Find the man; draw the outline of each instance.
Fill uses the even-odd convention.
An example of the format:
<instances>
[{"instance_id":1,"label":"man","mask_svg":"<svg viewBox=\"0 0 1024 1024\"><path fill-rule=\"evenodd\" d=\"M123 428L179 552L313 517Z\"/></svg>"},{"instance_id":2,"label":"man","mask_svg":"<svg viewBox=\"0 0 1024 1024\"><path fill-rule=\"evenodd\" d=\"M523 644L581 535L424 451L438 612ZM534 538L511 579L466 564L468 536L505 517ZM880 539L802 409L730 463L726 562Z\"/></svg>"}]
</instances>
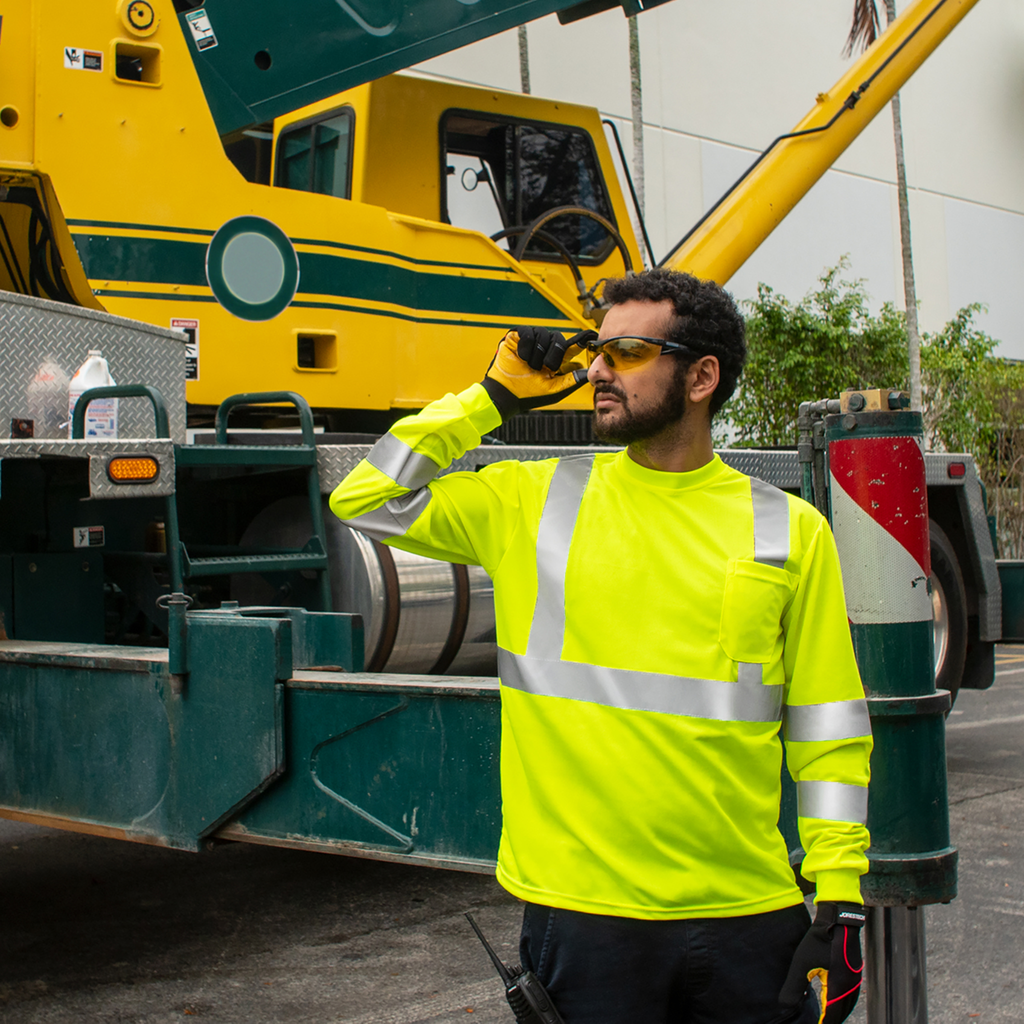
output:
<instances>
[{"instance_id":1,"label":"man","mask_svg":"<svg viewBox=\"0 0 1024 1024\"><path fill-rule=\"evenodd\" d=\"M493 578L501 681L503 830L496 874L504 887L526 902L520 956L546 987L567 1024L765 1024L844 1020L856 1001L860 980L860 875L867 869L865 816L871 732L849 634L835 545L824 519L806 503L726 467L711 449L711 418L731 394L745 359L743 321L730 297L715 284L674 272L655 270L607 283L604 294L611 304L600 330L569 339L532 326L508 332L482 382L397 423L331 496L331 509L349 525L395 546L432 557L482 565ZM434 476L512 414L559 400L588 380L594 387L594 435L628 448L554 460L498 463L476 472ZM778 827L783 723L788 767L797 782L804 877L816 884L818 909L811 929ZM815 975L824 982L820 1009L808 981Z\"/></svg>"}]
</instances>

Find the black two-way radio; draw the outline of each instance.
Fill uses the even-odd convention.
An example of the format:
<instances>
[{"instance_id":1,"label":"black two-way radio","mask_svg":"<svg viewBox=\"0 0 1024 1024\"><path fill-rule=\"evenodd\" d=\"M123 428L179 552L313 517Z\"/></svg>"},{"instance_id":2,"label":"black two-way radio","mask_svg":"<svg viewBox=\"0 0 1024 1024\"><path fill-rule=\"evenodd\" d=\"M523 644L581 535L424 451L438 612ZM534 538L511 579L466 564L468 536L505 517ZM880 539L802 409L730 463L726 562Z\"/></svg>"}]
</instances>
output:
<instances>
[{"instance_id":1,"label":"black two-way radio","mask_svg":"<svg viewBox=\"0 0 1024 1024\"><path fill-rule=\"evenodd\" d=\"M465 915L483 945L500 976L506 990L506 997L518 1024L565 1024L543 986L532 971L526 971L518 964L506 965L496 954L469 912Z\"/></svg>"}]
</instances>

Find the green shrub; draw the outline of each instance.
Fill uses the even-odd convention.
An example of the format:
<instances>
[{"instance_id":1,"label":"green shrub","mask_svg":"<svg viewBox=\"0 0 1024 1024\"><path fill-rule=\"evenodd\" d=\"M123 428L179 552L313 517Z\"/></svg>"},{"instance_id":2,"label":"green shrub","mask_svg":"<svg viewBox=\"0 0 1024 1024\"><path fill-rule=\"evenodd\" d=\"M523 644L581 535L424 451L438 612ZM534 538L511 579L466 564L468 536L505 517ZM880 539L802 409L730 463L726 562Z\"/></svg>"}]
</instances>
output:
<instances>
[{"instance_id":1,"label":"green shrub","mask_svg":"<svg viewBox=\"0 0 1024 1024\"><path fill-rule=\"evenodd\" d=\"M759 284L757 299L746 302L748 361L736 395L726 408L736 445L771 447L797 444L796 418L799 402L837 396L840 391L855 388L905 388L907 381L905 316L887 302L876 317L870 314L863 280L846 280L840 276L849 266L845 256L836 266L826 269L819 279L820 287L795 304L764 284Z\"/></svg>"}]
</instances>

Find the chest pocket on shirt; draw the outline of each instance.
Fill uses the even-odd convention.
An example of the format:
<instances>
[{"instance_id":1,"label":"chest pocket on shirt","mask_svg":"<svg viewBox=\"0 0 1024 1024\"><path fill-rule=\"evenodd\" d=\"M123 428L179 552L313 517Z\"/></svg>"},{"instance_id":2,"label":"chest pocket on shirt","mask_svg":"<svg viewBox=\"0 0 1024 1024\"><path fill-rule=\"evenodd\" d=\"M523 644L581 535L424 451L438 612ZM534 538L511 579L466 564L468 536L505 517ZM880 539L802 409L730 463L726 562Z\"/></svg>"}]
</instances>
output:
<instances>
[{"instance_id":1,"label":"chest pocket on shirt","mask_svg":"<svg viewBox=\"0 0 1024 1024\"><path fill-rule=\"evenodd\" d=\"M720 644L728 657L736 662L765 663L770 659L781 630L781 620L795 592L798 577L785 570L750 560L732 559L727 566L724 596L720 627Z\"/></svg>"}]
</instances>

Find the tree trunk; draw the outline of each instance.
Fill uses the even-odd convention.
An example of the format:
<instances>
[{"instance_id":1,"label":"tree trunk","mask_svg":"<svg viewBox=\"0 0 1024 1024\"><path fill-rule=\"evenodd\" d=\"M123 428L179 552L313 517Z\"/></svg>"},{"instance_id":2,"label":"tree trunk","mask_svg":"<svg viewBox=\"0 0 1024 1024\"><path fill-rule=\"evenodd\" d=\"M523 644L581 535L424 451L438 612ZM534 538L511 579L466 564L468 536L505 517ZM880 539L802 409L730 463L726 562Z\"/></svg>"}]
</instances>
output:
<instances>
[{"instance_id":1,"label":"tree trunk","mask_svg":"<svg viewBox=\"0 0 1024 1024\"><path fill-rule=\"evenodd\" d=\"M891 102L895 147L902 262L908 343L908 355L910 382L911 408L919 411L922 407L922 387L920 361L921 342L918 324L916 290L913 263L909 209L901 118L900 95L897 91ZM887 23L891 23L896 16L895 0L885 0Z\"/></svg>"},{"instance_id":2,"label":"tree trunk","mask_svg":"<svg viewBox=\"0 0 1024 1024\"><path fill-rule=\"evenodd\" d=\"M531 93L530 79L527 29L526 25L520 25L518 29L519 64L522 93L527 94Z\"/></svg>"}]
</instances>

